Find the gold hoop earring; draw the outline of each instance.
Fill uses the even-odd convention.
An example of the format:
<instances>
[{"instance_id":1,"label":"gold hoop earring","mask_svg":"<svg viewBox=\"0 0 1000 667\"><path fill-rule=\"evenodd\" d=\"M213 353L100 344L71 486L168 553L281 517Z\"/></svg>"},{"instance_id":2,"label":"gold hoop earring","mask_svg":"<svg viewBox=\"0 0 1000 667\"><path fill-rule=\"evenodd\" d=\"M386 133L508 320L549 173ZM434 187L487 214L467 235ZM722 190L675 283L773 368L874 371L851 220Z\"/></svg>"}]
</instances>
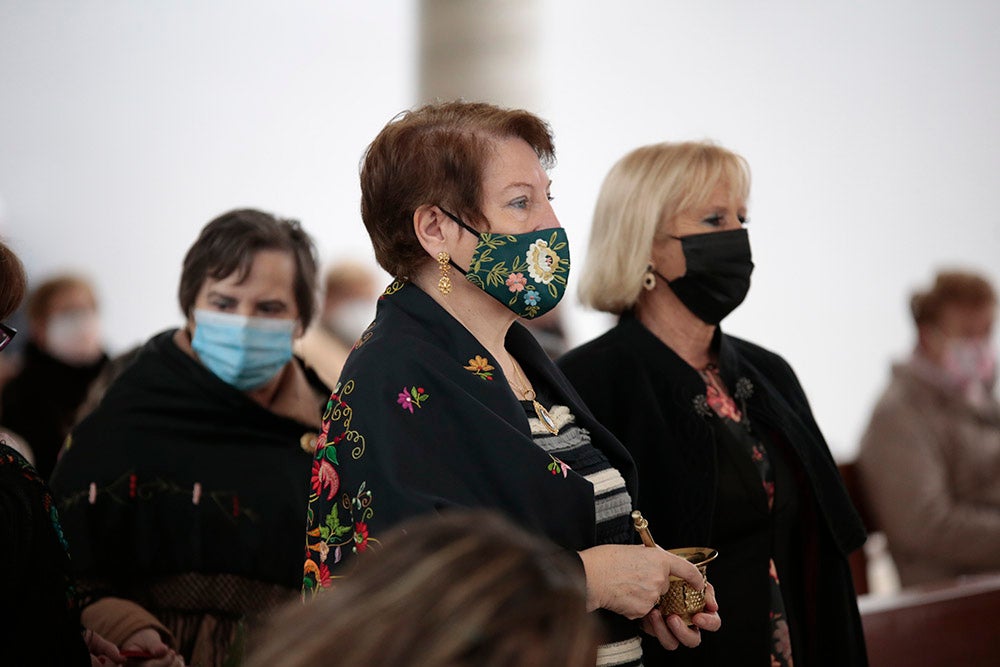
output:
<instances>
[{"instance_id":1,"label":"gold hoop earring","mask_svg":"<svg viewBox=\"0 0 1000 667\"><path fill-rule=\"evenodd\" d=\"M647 291L651 291L655 288L656 284L656 277L652 270L652 266L650 265L645 273L643 277L643 288Z\"/></svg>"},{"instance_id":2,"label":"gold hoop earring","mask_svg":"<svg viewBox=\"0 0 1000 667\"><path fill-rule=\"evenodd\" d=\"M444 295L448 295L452 290L452 282L449 274L451 269L450 262L450 257L447 252L443 251L438 253L437 258L441 275L438 282L438 290Z\"/></svg>"}]
</instances>

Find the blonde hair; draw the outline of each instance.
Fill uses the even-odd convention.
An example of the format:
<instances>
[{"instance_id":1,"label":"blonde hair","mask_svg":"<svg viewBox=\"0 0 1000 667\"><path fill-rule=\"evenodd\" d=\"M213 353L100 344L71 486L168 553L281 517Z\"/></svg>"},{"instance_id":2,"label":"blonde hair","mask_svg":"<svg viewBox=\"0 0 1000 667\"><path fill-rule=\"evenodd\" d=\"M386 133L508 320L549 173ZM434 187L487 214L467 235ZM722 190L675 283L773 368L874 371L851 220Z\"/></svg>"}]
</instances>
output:
<instances>
[{"instance_id":1,"label":"blonde hair","mask_svg":"<svg viewBox=\"0 0 1000 667\"><path fill-rule=\"evenodd\" d=\"M679 214L705 204L719 184L726 184L734 195L743 201L749 197L750 173L746 160L733 152L708 142L656 143L635 149L617 162L605 178L595 208L586 262L579 288L582 302L596 309L617 314L632 307L639 296L654 241L660 233L661 225Z\"/></svg>"},{"instance_id":2,"label":"blonde hair","mask_svg":"<svg viewBox=\"0 0 1000 667\"><path fill-rule=\"evenodd\" d=\"M266 638L246 663L246 667L304 667L322 664L329 667L382 664L398 667L542 667L546 665L593 667L599 638L593 616L586 612L586 588L582 568L551 543L528 534L502 517L485 511L455 512L412 520L399 526L378 552L366 555L357 570L328 592L304 604L297 603L280 612L260 635Z\"/></svg>"}]
</instances>

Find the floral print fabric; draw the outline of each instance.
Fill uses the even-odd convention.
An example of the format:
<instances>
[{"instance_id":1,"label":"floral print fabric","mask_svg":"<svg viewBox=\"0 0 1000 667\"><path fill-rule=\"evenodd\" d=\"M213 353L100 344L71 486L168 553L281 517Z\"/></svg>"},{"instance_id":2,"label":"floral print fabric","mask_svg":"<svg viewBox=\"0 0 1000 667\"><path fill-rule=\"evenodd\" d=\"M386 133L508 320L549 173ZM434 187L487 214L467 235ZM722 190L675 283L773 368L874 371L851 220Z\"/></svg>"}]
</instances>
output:
<instances>
[{"instance_id":1,"label":"floral print fabric","mask_svg":"<svg viewBox=\"0 0 1000 667\"><path fill-rule=\"evenodd\" d=\"M528 235L481 234L466 278L522 317L529 319L545 313L556 305L565 291L570 264L569 249L564 230L558 228L550 230L539 230L535 239L524 250Z\"/></svg>"},{"instance_id":2,"label":"floral print fabric","mask_svg":"<svg viewBox=\"0 0 1000 667\"><path fill-rule=\"evenodd\" d=\"M769 562L770 599L771 653L771 667L793 667L791 639L779 578L773 558ZM717 366L710 365L699 372L706 383L705 401L707 405L718 418L747 426L743 413L729 394L722 380ZM769 457L765 448L758 440L749 445L747 453L760 475L769 510L773 509L775 485ZM737 395L745 395L749 390L744 387L738 387Z\"/></svg>"}]
</instances>

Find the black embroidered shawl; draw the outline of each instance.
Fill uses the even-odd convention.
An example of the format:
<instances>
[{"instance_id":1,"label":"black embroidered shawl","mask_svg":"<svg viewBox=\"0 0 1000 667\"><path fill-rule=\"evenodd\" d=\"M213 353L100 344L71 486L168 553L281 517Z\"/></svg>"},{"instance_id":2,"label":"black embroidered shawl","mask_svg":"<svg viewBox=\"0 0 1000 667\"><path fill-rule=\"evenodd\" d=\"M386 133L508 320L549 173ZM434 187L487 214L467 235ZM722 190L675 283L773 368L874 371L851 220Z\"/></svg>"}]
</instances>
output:
<instances>
[{"instance_id":1,"label":"black embroidered shawl","mask_svg":"<svg viewBox=\"0 0 1000 667\"><path fill-rule=\"evenodd\" d=\"M458 506L496 509L527 530L546 537L568 550L578 551L595 545L595 513L593 484L552 458L533 442L524 409L511 392L498 364L466 329L416 286L395 282L380 299L376 319L360 339L345 366L327 412L312 476L305 569L305 589L316 592L346 571L353 555L373 548L386 529L411 516ZM576 393L524 327L513 324L504 343L534 383L541 386L556 403L567 405L609 461L622 473L630 493L635 495L635 469L627 452L608 431L597 423Z\"/></svg>"},{"instance_id":2,"label":"black embroidered shawl","mask_svg":"<svg viewBox=\"0 0 1000 667\"><path fill-rule=\"evenodd\" d=\"M308 497L310 455L302 447L315 441L316 428L272 413L217 377L174 344L172 330L153 337L109 390L96 410L72 432L70 445L57 466L52 483L78 571L87 579L110 583L114 593L165 575L193 572L209 574L226 573L293 588L300 586L302 512Z\"/></svg>"}]
</instances>

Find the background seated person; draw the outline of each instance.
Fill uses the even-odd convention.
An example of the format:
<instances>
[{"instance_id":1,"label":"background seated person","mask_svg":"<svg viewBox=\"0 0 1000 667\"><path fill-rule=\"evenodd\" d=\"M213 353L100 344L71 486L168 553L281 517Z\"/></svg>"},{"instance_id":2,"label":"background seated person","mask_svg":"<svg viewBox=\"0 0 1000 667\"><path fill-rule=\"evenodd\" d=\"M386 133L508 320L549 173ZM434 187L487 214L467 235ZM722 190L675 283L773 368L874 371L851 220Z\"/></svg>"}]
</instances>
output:
<instances>
[{"instance_id":1,"label":"background seated person","mask_svg":"<svg viewBox=\"0 0 1000 667\"><path fill-rule=\"evenodd\" d=\"M917 344L910 359L893 367L890 384L877 404L861 443L859 466L870 506L885 532L903 587L978 572L1000 570L1000 407L993 393L996 377L995 354L991 339L996 310L996 294L985 278L966 272L939 273L931 290L913 295L910 306L917 330Z\"/></svg>"}]
</instances>

